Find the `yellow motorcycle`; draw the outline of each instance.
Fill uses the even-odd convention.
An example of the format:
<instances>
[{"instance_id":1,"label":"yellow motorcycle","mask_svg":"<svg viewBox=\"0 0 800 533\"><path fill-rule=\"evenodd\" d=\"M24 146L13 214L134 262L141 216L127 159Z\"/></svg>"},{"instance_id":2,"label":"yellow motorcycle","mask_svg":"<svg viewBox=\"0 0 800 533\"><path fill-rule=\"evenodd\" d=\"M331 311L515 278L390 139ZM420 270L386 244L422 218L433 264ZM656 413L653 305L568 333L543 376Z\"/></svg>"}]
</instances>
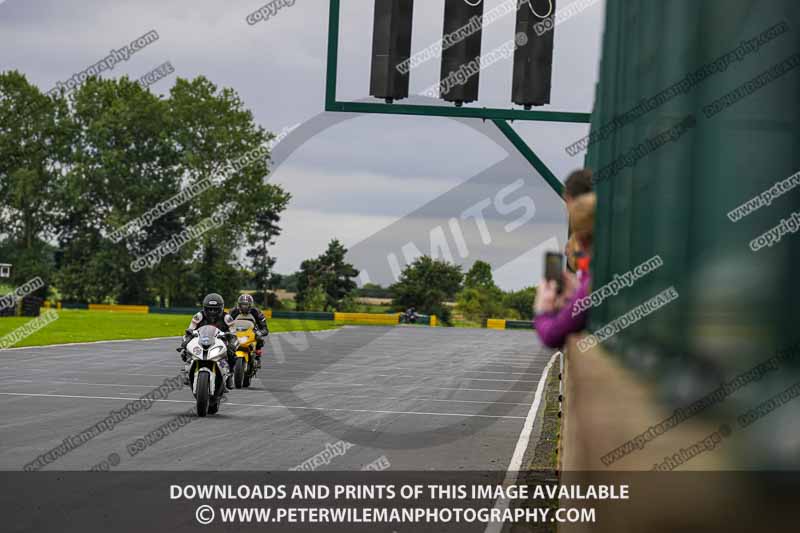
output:
<instances>
[{"instance_id":1,"label":"yellow motorcycle","mask_svg":"<svg viewBox=\"0 0 800 533\"><path fill-rule=\"evenodd\" d=\"M236 357L233 374L235 388L246 388L250 386L251 380L255 376L257 371L255 363L256 347L257 340L255 330L255 323L251 320L247 318L237 318L233 323L231 329L237 337Z\"/></svg>"}]
</instances>

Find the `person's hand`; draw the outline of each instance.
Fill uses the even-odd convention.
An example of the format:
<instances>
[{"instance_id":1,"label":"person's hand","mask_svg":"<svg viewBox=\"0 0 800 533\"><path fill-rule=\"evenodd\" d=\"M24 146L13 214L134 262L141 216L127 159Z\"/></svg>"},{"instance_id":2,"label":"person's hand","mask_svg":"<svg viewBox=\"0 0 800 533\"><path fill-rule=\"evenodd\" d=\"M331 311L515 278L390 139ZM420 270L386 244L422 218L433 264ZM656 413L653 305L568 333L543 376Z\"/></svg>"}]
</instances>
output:
<instances>
[{"instance_id":1,"label":"person's hand","mask_svg":"<svg viewBox=\"0 0 800 533\"><path fill-rule=\"evenodd\" d=\"M542 280L537 288L535 301L534 304L534 311L536 315L552 312L556 310L557 286L556 282L551 280L550 281Z\"/></svg>"},{"instance_id":2,"label":"person's hand","mask_svg":"<svg viewBox=\"0 0 800 533\"><path fill-rule=\"evenodd\" d=\"M558 310L562 309L573 296L579 287L579 282L576 275L573 273L564 271L562 276L563 284L563 289L561 294L557 296L555 305Z\"/></svg>"}]
</instances>

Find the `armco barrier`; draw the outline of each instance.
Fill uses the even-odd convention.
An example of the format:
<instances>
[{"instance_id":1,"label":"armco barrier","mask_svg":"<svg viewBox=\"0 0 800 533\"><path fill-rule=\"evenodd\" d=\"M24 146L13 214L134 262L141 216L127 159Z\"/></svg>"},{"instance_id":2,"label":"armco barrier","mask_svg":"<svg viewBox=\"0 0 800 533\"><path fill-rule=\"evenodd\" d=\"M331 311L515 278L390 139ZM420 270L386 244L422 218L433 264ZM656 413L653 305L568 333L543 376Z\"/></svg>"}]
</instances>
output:
<instances>
[{"instance_id":1,"label":"armco barrier","mask_svg":"<svg viewBox=\"0 0 800 533\"><path fill-rule=\"evenodd\" d=\"M91 311L109 311L133 313L141 313L145 314L149 313L149 306L131 305L120 305L98 304L89 304L88 309Z\"/></svg>"},{"instance_id":2,"label":"armco barrier","mask_svg":"<svg viewBox=\"0 0 800 533\"><path fill-rule=\"evenodd\" d=\"M85 303L73 302L62 302L62 308L64 309L89 310L89 305Z\"/></svg>"},{"instance_id":3,"label":"armco barrier","mask_svg":"<svg viewBox=\"0 0 800 533\"><path fill-rule=\"evenodd\" d=\"M423 325L435 325L435 320L434 315L430 315L418 314L417 316L417 320L414 324ZM434 322L434 324L431 324L432 319Z\"/></svg>"},{"instance_id":4,"label":"armco barrier","mask_svg":"<svg viewBox=\"0 0 800 533\"><path fill-rule=\"evenodd\" d=\"M506 329L506 320L502 319L488 319L486 327L490 329Z\"/></svg>"},{"instance_id":5,"label":"armco barrier","mask_svg":"<svg viewBox=\"0 0 800 533\"><path fill-rule=\"evenodd\" d=\"M264 311L266 319L274 319L313 320L346 322L373 325L398 325L400 313L346 313L291 311L275 311L268 309ZM121 305L95 304L84 304L66 303L62 306L67 309L87 309L91 311L108 311L140 313L194 315L200 308L186 307L166 308L155 306ZM436 315L421 315L419 324L428 324L435 327L438 323Z\"/></svg>"},{"instance_id":6,"label":"armco barrier","mask_svg":"<svg viewBox=\"0 0 800 533\"><path fill-rule=\"evenodd\" d=\"M425 315L419 314L416 324L423 325L428 325L432 327L437 326L438 322L436 315Z\"/></svg>"},{"instance_id":7,"label":"armco barrier","mask_svg":"<svg viewBox=\"0 0 800 533\"><path fill-rule=\"evenodd\" d=\"M486 327L490 329L518 329L533 330L533 321L523 320L490 319L488 319L487 322Z\"/></svg>"},{"instance_id":8,"label":"armco barrier","mask_svg":"<svg viewBox=\"0 0 800 533\"><path fill-rule=\"evenodd\" d=\"M328 312L318 312L302 311L298 312L284 311L272 311L272 318L300 319L311 320L334 320L334 313Z\"/></svg>"},{"instance_id":9,"label":"armco barrier","mask_svg":"<svg viewBox=\"0 0 800 533\"><path fill-rule=\"evenodd\" d=\"M399 313L389 314L354 313L341 313L337 312L334 316L334 321L343 321L360 323L382 325L395 325L399 323Z\"/></svg>"},{"instance_id":10,"label":"armco barrier","mask_svg":"<svg viewBox=\"0 0 800 533\"><path fill-rule=\"evenodd\" d=\"M182 307L169 308L165 308L154 306L149 306L149 313L154 314L172 314L189 315L193 315L198 312L198 308Z\"/></svg>"}]
</instances>

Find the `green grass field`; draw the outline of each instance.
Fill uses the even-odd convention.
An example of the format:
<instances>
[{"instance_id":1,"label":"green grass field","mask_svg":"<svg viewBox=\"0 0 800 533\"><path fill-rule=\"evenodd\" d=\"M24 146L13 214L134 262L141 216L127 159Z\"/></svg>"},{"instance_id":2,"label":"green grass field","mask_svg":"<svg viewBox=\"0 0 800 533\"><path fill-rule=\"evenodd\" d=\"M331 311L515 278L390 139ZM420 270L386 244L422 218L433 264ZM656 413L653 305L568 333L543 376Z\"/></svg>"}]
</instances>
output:
<instances>
[{"instance_id":1,"label":"green grass field","mask_svg":"<svg viewBox=\"0 0 800 533\"><path fill-rule=\"evenodd\" d=\"M63 310L58 312L59 318L33 334L17 343L14 347L34 346L106 340L136 339L160 337L181 336L190 322L191 315L142 314L113 312L72 310ZM271 332L333 329L342 324L327 321L296 320L288 319L270 319L268 323ZM25 317L0 317L0 338L34 319Z\"/></svg>"}]
</instances>

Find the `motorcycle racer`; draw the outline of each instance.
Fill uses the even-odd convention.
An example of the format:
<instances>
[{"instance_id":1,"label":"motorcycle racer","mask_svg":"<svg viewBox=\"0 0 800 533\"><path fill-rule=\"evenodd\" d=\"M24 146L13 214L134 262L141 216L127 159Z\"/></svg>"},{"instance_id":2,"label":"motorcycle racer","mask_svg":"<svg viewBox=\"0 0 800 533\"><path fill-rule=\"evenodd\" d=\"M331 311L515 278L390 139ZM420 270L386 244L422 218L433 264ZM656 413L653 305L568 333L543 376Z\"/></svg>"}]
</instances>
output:
<instances>
[{"instance_id":1,"label":"motorcycle racer","mask_svg":"<svg viewBox=\"0 0 800 533\"><path fill-rule=\"evenodd\" d=\"M189 384L188 371L191 359L185 349L195 330L207 325L211 325L226 333L228 354L227 353L228 365L228 376L235 360L235 346L231 339L236 338L230 332L230 326L233 322L231 315L224 313L224 300L218 293L210 293L203 300L203 309L192 317L189 327L186 330L181 345L177 350L180 354L182 359L185 364L183 370L184 383Z\"/></svg>"},{"instance_id":2,"label":"motorcycle racer","mask_svg":"<svg viewBox=\"0 0 800 533\"><path fill-rule=\"evenodd\" d=\"M237 301L237 307L231 310L230 317L234 320L241 316L248 316L252 318L256 325L256 351L255 362L257 370L261 368L261 361L262 349L264 342L264 338L269 335L268 324L265 316L255 305L253 297L248 294L241 294Z\"/></svg>"}]
</instances>

